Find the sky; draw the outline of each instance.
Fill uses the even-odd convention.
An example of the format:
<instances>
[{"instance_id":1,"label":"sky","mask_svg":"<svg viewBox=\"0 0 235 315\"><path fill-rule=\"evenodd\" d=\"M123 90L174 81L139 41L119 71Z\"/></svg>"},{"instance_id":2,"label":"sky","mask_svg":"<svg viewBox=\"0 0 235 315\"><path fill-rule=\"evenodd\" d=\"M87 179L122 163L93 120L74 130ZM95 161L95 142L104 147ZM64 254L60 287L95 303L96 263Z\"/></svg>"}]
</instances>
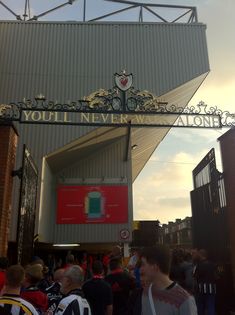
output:
<instances>
[{"instance_id":1,"label":"sky","mask_svg":"<svg viewBox=\"0 0 235 315\"><path fill-rule=\"evenodd\" d=\"M193 188L192 171L211 148L215 148L217 164L217 168L222 171L218 138L229 129L224 128L219 130L201 130L177 128L172 128L153 154L133 185L133 207L135 220L158 220L162 223L173 221L177 218L184 218L191 215L190 192ZM235 105L235 42L234 38L235 22L234 16L235 8L235 0L146 0L142 0L146 3L169 4L197 6L198 20L207 25L207 39L210 67L210 73L190 102L194 106L202 100L209 106L217 106L222 110L227 110L233 113ZM76 0L72 5L66 6L43 17L39 20L55 20L72 21L81 20L83 15L83 1ZM110 3L102 0L86 0L88 19L110 12L110 10L123 8L123 5ZM30 0L31 15L37 15L65 2L57 0ZM16 13L22 15L24 11L25 1L17 0L2 0ZM0 6L0 19L15 19L4 7ZM129 13L122 17L131 20L135 19L137 12Z\"/></svg>"},{"instance_id":2,"label":"sky","mask_svg":"<svg viewBox=\"0 0 235 315\"><path fill-rule=\"evenodd\" d=\"M187 216L191 216L190 192L193 188L192 171L211 148L215 148L216 154L217 168L222 172L219 143L217 139L229 129L215 130L208 130L182 129L172 128L164 140L158 147L150 159L142 173L139 176L134 184L134 198L135 219L144 219L148 220L159 219L161 223L166 223L170 221L175 221L176 218L183 218ZM207 39L210 67L211 70L204 82L190 102L191 105L195 105L202 100L210 106L216 106L223 110L228 110L233 114L235 105L235 44L234 37L235 21L233 14L235 7L235 0L214 0L184 1L180 1L168 1L169 4L185 4L192 5L197 7L199 20L207 25ZM147 198L147 196L155 196L152 198ZM141 191L141 196L137 193Z\"/></svg>"}]
</instances>

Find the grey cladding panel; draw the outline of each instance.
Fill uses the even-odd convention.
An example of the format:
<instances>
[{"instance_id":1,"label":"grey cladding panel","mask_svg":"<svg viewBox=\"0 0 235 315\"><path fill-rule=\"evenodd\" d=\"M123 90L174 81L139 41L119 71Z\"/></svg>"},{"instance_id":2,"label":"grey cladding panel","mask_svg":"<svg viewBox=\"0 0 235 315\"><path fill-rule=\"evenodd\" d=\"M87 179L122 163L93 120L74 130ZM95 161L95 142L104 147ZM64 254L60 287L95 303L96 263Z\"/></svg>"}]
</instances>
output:
<instances>
[{"instance_id":1,"label":"grey cladding panel","mask_svg":"<svg viewBox=\"0 0 235 315\"><path fill-rule=\"evenodd\" d=\"M101 177L115 178L123 176L127 176L128 173L129 161L125 161L126 147L127 137L123 137L120 139L112 141L112 144L102 145L97 149L83 159L78 162L73 164L68 166L56 174L59 176L63 175L64 178L79 178L84 177L103 178Z\"/></svg>"},{"instance_id":2,"label":"grey cladding panel","mask_svg":"<svg viewBox=\"0 0 235 315\"><path fill-rule=\"evenodd\" d=\"M75 181L79 178L85 178L83 185L89 184L89 179L97 178L96 185L103 185L108 183L110 179L116 179L118 185L123 185L122 178L125 177L127 182L129 191L128 198L128 222L123 224L54 224L56 215L56 204L50 207L49 211L43 211L39 231L39 235L46 238L42 241L52 241L58 243L68 240L71 242L85 242L89 243L96 242L116 242L120 241L119 236L120 230L124 228L131 230L132 220L132 183L130 174L131 161L125 161L126 137L123 137L106 146L102 147L89 156L71 166L54 175L57 179L57 183L53 189L55 190L58 184L71 185L71 180L73 185L80 185L82 184ZM57 201L52 199L56 197L56 193L51 190L51 194L47 195L45 199L41 201L46 205L51 205ZM51 228L46 231L50 233L49 239L43 234L45 221ZM106 183L102 182L105 177ZM93 182L91 185L95 185Z\"/></svg>"},{"instance_id":3,"label":"grey cladding panel","mask_svg":"<svg viewBox=\"0 0 235 315\"><path fill-rule=\"evenodd\" d=\"M147 89L158 95L162 94L184 83L209 70L205 33L205 25L199 24L158 24L154 23L144 24L114 24L108 23L104 24L54 23L35 23L0 22L1 62L0 93L2 102L21 100L25 97L32 98L41 91L47 98L60 101L75 100L82 97L99 88L112 88L113 81L112 74L123 69L134 74L135 87L142 89Z\"/></svg>"}]
</instances>

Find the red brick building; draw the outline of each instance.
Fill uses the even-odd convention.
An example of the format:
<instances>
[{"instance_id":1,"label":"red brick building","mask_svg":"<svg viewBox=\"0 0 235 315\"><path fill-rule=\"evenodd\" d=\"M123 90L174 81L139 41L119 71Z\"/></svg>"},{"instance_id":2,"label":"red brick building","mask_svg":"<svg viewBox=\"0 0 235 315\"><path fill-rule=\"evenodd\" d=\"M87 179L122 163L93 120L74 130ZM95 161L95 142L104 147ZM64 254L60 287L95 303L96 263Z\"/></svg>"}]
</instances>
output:
<instances>
[{"instance_id":1,"label":"red brick building","mask_svg":"<svg viewBox=\"0 0 235 315\"><path fill-rule=\"evenodd\" d=\"M16 130L12 124L0 124L0 146L1 150L0 159L0 256L6 256L7 254L8 241L9 229L9 224L11 216L11 204L13 181L12 172L14 168L15 162L17 142L18 140L18 135Z\"/></svg>"}]
</instances>

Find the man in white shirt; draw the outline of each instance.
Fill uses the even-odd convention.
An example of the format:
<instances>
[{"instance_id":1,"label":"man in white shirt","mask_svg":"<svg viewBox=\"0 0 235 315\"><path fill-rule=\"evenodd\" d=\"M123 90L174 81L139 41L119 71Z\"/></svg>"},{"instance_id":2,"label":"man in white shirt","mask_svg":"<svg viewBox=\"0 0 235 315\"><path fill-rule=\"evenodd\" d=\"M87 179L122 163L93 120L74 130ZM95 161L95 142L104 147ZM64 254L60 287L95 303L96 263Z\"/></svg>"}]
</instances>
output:
<instances>
[{"instance_id":1,"label":"man in white shirt","mask_svg":"<svg viewBox=\"0 0 235 315\"><path fill-rule=\"evenodd\" d=\"M144 249L141 256L142 263L141 264L141 272L149 284L143 291L142 296L142 307L141 314L144 315L156 314L161 315L197 315L197 309L194 298L179 285L171 280L169 277L170 266L171 262L171 256L170 249L164 246L161 245Z\"/></svg>"}]
</instances>

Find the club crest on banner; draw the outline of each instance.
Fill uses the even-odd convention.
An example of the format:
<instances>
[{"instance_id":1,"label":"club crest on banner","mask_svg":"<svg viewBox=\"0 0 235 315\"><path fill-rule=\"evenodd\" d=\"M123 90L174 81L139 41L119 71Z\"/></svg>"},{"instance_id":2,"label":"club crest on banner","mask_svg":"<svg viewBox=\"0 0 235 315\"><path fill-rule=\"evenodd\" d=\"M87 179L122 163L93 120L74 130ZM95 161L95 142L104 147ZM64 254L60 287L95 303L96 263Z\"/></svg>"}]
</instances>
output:
<instances>
[{"instance_id":1,"label":"club crest on banner","mask_svg":"<svg viewBox=\"0 0 235 315\"><path fill-rule=\"evenodd\" d=\"M121 74L115 73L114 77L116 86L117 86L119 90L124 91L126 91L132 86L133 82L133 75L131 74L126 75L125 71L121 71L123 72Z\"/></svg>"}]
</instances>

